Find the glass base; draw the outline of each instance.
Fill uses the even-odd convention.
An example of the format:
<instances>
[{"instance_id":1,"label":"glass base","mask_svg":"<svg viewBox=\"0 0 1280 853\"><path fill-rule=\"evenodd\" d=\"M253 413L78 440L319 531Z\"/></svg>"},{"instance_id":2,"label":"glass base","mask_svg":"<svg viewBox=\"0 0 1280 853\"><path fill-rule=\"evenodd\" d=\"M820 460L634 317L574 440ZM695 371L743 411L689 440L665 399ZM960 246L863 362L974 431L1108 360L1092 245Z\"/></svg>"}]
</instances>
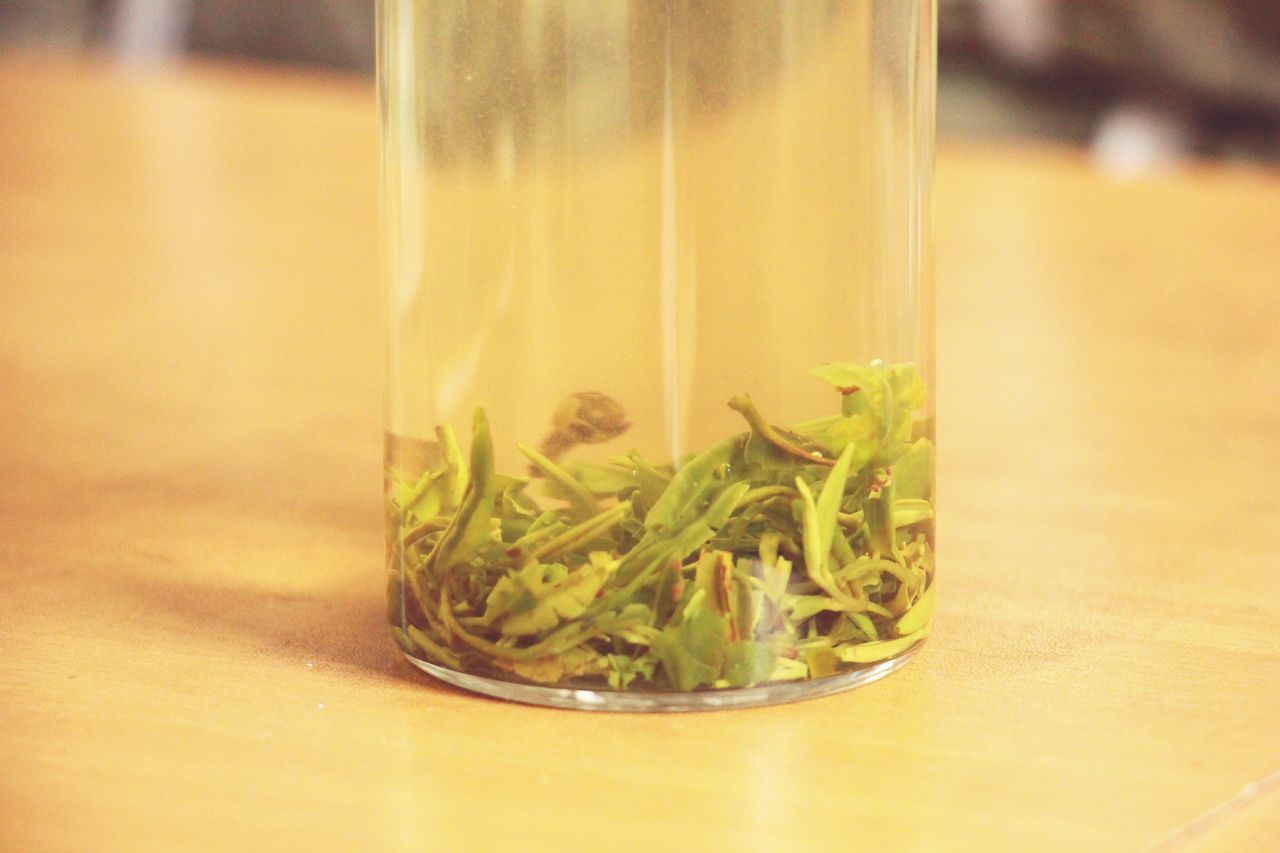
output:
<instances>
[{"instance_id":1,"label":"glass base","mask_svg":"<svg viewBox=\"0 0 1280 853\"><path fill-rule=\"evenodd\" d=\"M458 672L406 654L406 659L423 671L440 680L463 689L501 699L535 705L576 710L634 712L678 712L766 706L825 696L871 683L899 669L913 657L923 644L923 640L896 657L856 670L815 680L773 683L754 687L686 692L652 691L617 691L551 687L504 681Z\"/></svg>"}]
</instances>

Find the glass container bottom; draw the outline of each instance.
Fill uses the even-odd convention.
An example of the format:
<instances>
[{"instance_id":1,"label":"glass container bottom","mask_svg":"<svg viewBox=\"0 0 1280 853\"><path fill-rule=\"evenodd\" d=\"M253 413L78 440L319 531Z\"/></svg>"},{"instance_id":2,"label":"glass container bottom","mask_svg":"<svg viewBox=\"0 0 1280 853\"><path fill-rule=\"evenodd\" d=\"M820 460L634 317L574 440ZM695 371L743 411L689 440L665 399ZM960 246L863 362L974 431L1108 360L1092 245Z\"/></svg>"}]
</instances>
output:
<instances>
[{"instance_id":1,"label":"glass container bottom","mask_svg":"<svg viewBox=\"0 0 1280 853\"><path fill-rule=\"evenodd\" d=\"M826 696L874 682L904 666L924 644L923 639L896 657L849 672L814 680L775 683L753 687L689 692L637 691L632 692L550 687L504 681L458 672L405 654L406 659L423 671L440 680L463 689L501 699L535 705L575 710L629 712L679 712L767 706Z\"/></svg>"}]
</instances>

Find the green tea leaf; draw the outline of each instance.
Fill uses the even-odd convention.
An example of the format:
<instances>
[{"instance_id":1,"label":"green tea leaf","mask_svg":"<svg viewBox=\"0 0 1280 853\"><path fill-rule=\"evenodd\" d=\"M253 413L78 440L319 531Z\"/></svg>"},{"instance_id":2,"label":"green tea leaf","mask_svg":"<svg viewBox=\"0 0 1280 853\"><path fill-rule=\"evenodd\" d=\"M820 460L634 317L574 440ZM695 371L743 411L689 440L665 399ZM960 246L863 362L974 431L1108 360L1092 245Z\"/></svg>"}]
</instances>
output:
<instances>
[{"instance_id":1,"label":"green tea leaf","mask_svg":"<svg viewBox=\"0 0 1280 853\"><path fill-rule=\"evenodd\" d=\"M725 649L721 678L730 687L749 687L768 681L776 666L780 652L778 644L767 640L741 640L727 645Z\"/></svg>"},{"instance_id":2,"label":"green tea leaf","mask_svg":"<svg viewBox=\"0 0 1280 853\"><path fill-rule=\"evenodd\" d=\"M848 609L848 605L825 595L789 595L784 597L782 605L794 622L805 622L820 613L829 611L842 612Z\"/></svg>"},{"instance_id":3,"label":"green tea leaf","mask_svg":"<svg viewBox=\"0 0 1280 853\"><path fill-rule=\"evenodd\" d=\"M873 554L889 554L893 552L895 526L894 521L894 489L893 480L875 485L862 503L865 525Z\"/></svg>"},{"instance_id":4,"label":"green tea leaf","mask_svg":"<svg viewBox=\"0 0 1280 853\"><path fill-rule=\"evenodd\" d=\"M805 659L809 669L809 677L814 678L826 677L837 673L840 662L840 658L834 650L826 646L815 646L806 650Z\"/></svg>"},{"instance_id":5,"label":"green tea leaf","mask_svg":"<svg viewBox=\"0 0 1280 853\"><path fill-rule=\"evenodd\" d=\"M633 468L633 474L638 485L641 500L646 507L652 507L658 502L666 491L672 480L672 475L659 469L647 461L637 451L632 451L627 457Z\"/></svg>"},{"instance_id":6,"label":"green tea leaf","mask_svg":"<svg viewBox=\"0 0 1280 853\"><path fill-rule=\"evenodd\" d=\"M928 501L919 499L907 500L896 498L893 505L893 520L895 528L907 527L933 519L933 507Z\"/></svg>"},{"instance_id":7,"label":"green tea leaf","mask_svg":"<svg viewBox=\"0 0 1280 853\"><path fill-rule=\"evenodd\" d=\"M879 639L879 632L873 620L864 613L851 612L844 615L846 619L858 628L858 629L868 641L875 641Z\"/></svg>"},{"instance_id":8,"label":"green tea leaf","mask_svg":"<svg viewBox=\"0 0 1280 853\"><path fill-rule=\"evenodd\" d=\"M582 515L591 515L598 511L596 499L589 489L579 482L565 469L536 450L523 444L517 444L517 449L527 457L551 482L556 494L567 498Z\"/></svg>"},{"instance_id":9,"label":"green tea leaf","mask_svg":"<svg viewBox=\"0 0 1280 853\"><path fill-rule=\"evenodd\" d=\"M532 661L516 661L511 664L511 670L524 679L538 683L553 684L565 679L575 679L608 672L610 668L610 663L607 657L583 646L576 646L560 654Z\"/></svg>"},{"instance_id":10,"label":"green tea leaf","mask_svg":"<svg viewBox=\"0 0 1280 853\"><path fill-rule=\"evenodd\" d=\"M523 559L534 561L548 559L574 547L583 546L602 536L619 523L631 513L630 503L622 502L566 530L539 545Z\"/></svg>"},{"instance_id":11,"label":"green tea leaf","mask_svg":"<svg viewBox=\"0 0 1280 853\"><path fill-rule=\"evenodd\" d=\"M919 599L897 621L895 625L895 632L900 636L912 635L928 627L931 619L935 600L934 585L929 585Z\"/></svg>"},{"instance_id":12,"label":"green tea leaf","mask_svg":"<svg viewBox=\"0 0 1280 853\"><path fill-rule=\"evenodd\" d=\"M422 521L439 514L443 504L442 498L443 490L441 486L439 473L428 472L424 473L416 484L401 482L396 485L394 501L407 518L413 521Z\"/></svg>"},{"instance_id":13,"label":"green tea leaf","mask_svg":"<svg viewBox=\"0 0 1280 853\"><path fill-rule=\"evenodd\" d=\"M456 669L460 664L459 658L451 652L441 646L414 625L409 625L405 633L414 646L425 654L429 660Z\"/></svg>"},{"instance_id":14,"label":"green tea leaf","mask_svg":"<svg viewBox=\"0 0 1280 853\"><path fill-rule=\"evenodd\" d=\"M616 690L625 690L635 679L641 679L647 682L651 682L658 662L652 657L647 654L634 658L624 655L615 654L608 656L610 671L608 678L609 686Z\"/></svg>"},{"instance_id":15,"label":"green tea leaf","mask_svg":"<svg viewBox=\"0 0 1280 853\"><path fill-rule=\"evenodd\" d=\"M896 411L913 412L923 407L926 401L925 386L915 365L908 363L889 365L877 361L867 364L845 363L831 363L812 369L810 375L829 383L841 393L845 400L844 414L849 415L868 410L878 411L886 423L891 420L890 415Z\"/></svg>"},{"instance_id":16,"label":"green tea leaf","mask_svg":"<svg viewBox=\"0 0 1280 853\"><path fill-rule=\"evenodd\" d=\"M871 663L895 657L908 649L927 635L927 628L918 632L900 637L896 639L847 645L840 647L836 651L842 661L849 663Z\"/></svg>"},{"instance_id":17,"label":"green tea leaf","mask_svg":"<svg viewBox=\"0 0 1280 853\"><path fill-rule=\"evenodd\" d=\"M446 512L460 505L466 490L470 477L467 464L452 428L447 425L436 427L436 433L443 455L445 466L441 474L441 485L443 494L442 507Z\"/></svg>"},{"instance_id":18,"label":"green tea leaf","mask_svg":"<svg viewBox=\"0 0 1280 853\"><path fill-rule=\"evenodd\" d=\"M719 443L695 457L682 466L653 505L644 521L646 529L653 533L661 533L681 525L686 517L704 497L713 484L716 471L730 462L740 448L742 440L739 435Z\"/></svg>"},{"instance_id":19,"label":"green tea leaf","mask_svg":"<svg viewBox=\"0 0 1280 853\"><path fill-rule=\"evenodd\" d=\"M686 588L682 564L677 559L668 559L662 566L661 572L654 588L653 611L655 625L665 625L675 612L684 595Z\"/></svg>"},{"instance_id":20,"label":"green tea leaf","mask_svg":"<svg viewBox=\"0 0 1280 853\"><path fill-rule=\"evenodd\" d=\"M777 660L775 667L769 678L770 682L802 680L809 677L809 668L805 661L784 656L780 656Z\"/></svg>"},{"instance_id":21,"label":"green tea leaf","mask_svg":"<svg viewBox=\"0 0 1280 853\"><path fill-rule=\"evenodd\" d=\"M833 417L797 425L795 429L803 434L818 447L831 454L837 455L852 447L854 452L851 458L851 471L858 472L881 452L884 431L881 421L873 414L861 413L848 416Z\"/></svg>"},{"instance_id":22,"label":"green tea leaf","mask_svg":"<svg viewBox=\"0 0 1280 853\"><path fill-rule=\"evenodd\" d=\"M920 438L893 464L892 475L895 483L897 499L918 499L931 502L933 496L935 457L934 446L928 438Z\"/></svg>"},{"instance_id":23,"label":"green tea leaf","mask_svg":"<svg viewBox=\"0 0 1280 853\"><path fill-rule=\"evenodd\" d=\"M822 453L820 448L803 434L774 427L766 421L753 404L749 396L744 394L734 398L729 402L729 407L743 415L751 428L744 450L744 459L748 465L773 469L797 464L830 466L834 463Z\"/></svg>"},{"instance_id":24,"label":"green tea leaf","mask_svg":"<svg viewBox=\"0 0 1280 853\"><path fill-rule=\"evenodd\" d=\"M601 552L593 552L589 563L571 573L562 566L531 563L499 580L486 600L485 624L498 624L502 636L525 636L541 633L555 627L563 621L580 616L612 573L616 570L618 561Z\"/></svg>"},{"instance_id":25,"label":"green tea leaf","mask_svg":"<svg viewBox=\"0 0 1280 853\"><path fill-rule=\"evenodd\" d=\"M601 465L580 462L574 464L566 469L571 477L593 495L599 497L607 497L637 486L636 476L629 468L611 464Z\"/></svg>"},{"instance_id":26,"label":"green tea leaf","mask_svg":"<svg viewBox=\"0 0 1280 853\"><path fill-rule=\"evenodd\" d=\"M833 453L852 442L859 448L854 465L855 471L868 462L890 464L902 450L900 446L911 440L912 413L923 407L925 402L925 387L915 366L908 364L888 365L875 362L870 364L834 363L815 368L810 374L834 386L843 396L842 417L809 423L796 427Z\"/></svg>"},{"instance_id":27,"label":"green tea leaf","mask_svg":"<svg viewBox=\"0 0 1280 853\"><path fill-rule=\"evenodd\" d=\"M713 611L706 603L706 590L699 590L686 607L680 625L665 629L653 644L654 652L662 663L664 673L677 690L690 691L699 686L712 684L718 679L724 663L725 651L728 641L728 618Z\"/></svg>"},{"instance_id":28,"label":"green tea leaf","mask_svg":"<svg viewBox=\"0 0 1280 853\"><path fill-rule=\"evenodd\" d=\"M613 597L606 600L604 606L614 606L632 593L658 569L672 560L679 561L703 546L723 525L743 495L751 486L747 483L738 483L724 490L703 514L678 531L668 531L662 536L654 536L651 542L643 542L623 558L617 577L627 585Z\"/></svg>"},{"instance_id":29,"label":"green tea leaf","mask_svg":"<svg viewBox=\"0 0 1280 853\"><path fill-rule=\"evenodd\" d=\"M456 514L428 559L428 564L438 571L449 571L453 566L470 558L489 537L489 522L492 515L495 498L491 486L494 452L487 419L483 410L478 408L473 419L473 433L471 449L471 476Z\"/></svg>"},{"instance_id":30,"label":"green tea leaf","mask_svg":"<svg viewBox=\"0 0 1280 853\"><path fill-rule=\"evenodd\" d=\"M838 589L829 567L829 555L838 524L837 516L846 483L847 473L853 454L853 447L846 447L827 478L816 501L807 483L797 476L796 485L804 503L803 524L803 535L806 569L811 580L830 596L838 600L847 600L846 596Z\"/></svg>"}]
</instances>

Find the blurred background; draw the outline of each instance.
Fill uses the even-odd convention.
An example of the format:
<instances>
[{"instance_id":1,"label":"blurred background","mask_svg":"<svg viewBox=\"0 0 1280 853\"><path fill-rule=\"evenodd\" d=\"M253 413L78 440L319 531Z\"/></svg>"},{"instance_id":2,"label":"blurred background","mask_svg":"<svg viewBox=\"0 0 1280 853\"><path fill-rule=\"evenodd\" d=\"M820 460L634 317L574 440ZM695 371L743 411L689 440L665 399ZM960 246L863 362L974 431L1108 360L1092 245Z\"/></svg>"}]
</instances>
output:
<instances>
[{"instance_id":1,"label":"blurred background","mask_svg":"<svg viewBox=\"0 0 1280 853\"><path fill-rule=\"evenodd\" d=\"M1280 0L940 0L940 132L951 136L1040 138L1087 147L1101 166L1121 174L1157 170L1191 157L1280 162ZM0 51L94 52L134 63L167 61L187 55L228 57L325 67L371 76L374 65L373 0L31 0L0 0Z\"/></svg>"}]
</instances>

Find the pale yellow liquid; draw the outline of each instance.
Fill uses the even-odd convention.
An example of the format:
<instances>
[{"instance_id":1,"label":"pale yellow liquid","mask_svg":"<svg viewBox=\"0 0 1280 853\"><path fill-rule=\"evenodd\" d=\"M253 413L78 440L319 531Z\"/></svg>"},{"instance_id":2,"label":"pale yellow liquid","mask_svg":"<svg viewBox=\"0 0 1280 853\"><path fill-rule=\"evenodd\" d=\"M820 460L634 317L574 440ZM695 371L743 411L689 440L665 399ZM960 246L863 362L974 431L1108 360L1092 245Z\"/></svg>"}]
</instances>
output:
<instances>
[{"instance_id":1,"label":"pale yellow liquid","mask_svg":"<svg viewBox=\"0 0 1280 853\"><path fill-rule=\"evenodd\" d=\"M624 407L633 426L609 445L572 451L594 459L636 448L656 460L680 459L744 428L725 403L748 391L767 418L784 424L836 413L840 404L829 387L806 376L808 368L828 361L912 361L930 378L932 329L927 187L932 154L932 42L912 37L922 9L914 0L638 2L444 2L440 0L383 0L382 39L389 345L388 430L409 439L430 438L436 424L452 424L466 443L472 410L483 406L492 423L500 471L524 470L514 442L539 443L559 402L574 391L604 392Z\"/></svg>"}]
</instances>

